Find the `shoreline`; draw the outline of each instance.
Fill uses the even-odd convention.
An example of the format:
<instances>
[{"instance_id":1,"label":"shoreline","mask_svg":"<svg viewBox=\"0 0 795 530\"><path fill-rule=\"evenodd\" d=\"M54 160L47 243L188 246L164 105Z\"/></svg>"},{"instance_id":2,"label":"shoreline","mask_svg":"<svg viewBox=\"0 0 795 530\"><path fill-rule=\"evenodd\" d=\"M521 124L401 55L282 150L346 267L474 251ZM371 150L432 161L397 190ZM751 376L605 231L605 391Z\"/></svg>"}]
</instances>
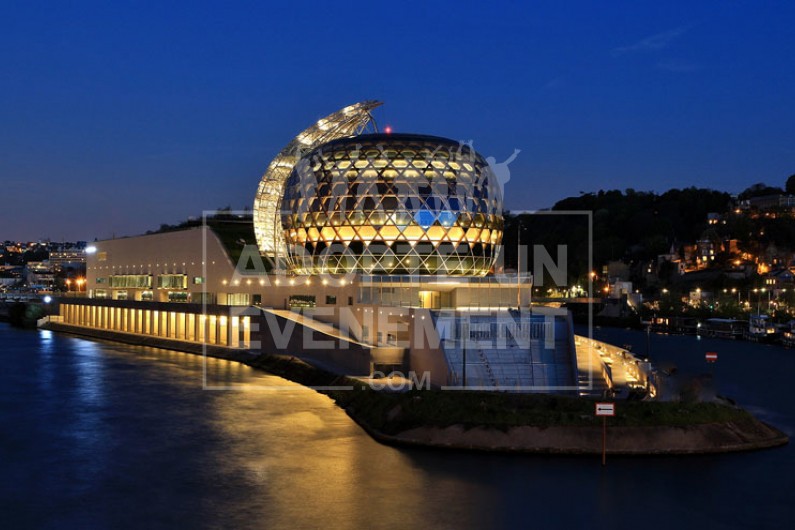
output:
<instances>
[{"instance_id":1,"label":"shoreline","mask_svg":"<svg viewBox=\"0 0 795 530\"><path fill-rule=\"evenodd\" d=\"M443 402L446 398L442 391L418 390L400 394L376 391L358 380L324 370L295 357L257 354L243 350L140 335L71 326L58 323L49 323L41 328L91 338L180 351L244 363L253 369L281 377L326 395L372 438L381 443L392 446L502 453L573 455L601 455L601 424L550 423L538 425L528 424L490 424L467 421L442 425L427 424L412 425L412 412L422 415L422 411L412 411L420 400ZM742 409L725 407L729 419L720 422L711 421L677 425L607 425L607 455L641 456L717 454L758 450L782 446L789 443L789 438L781 431L757 419ZM551 398L556 403L572 400L593 402L579 398L563 398L534 395L524 397L503 393L463 392L460 396L481 400L478 406L499 406L502 400L537 401ZM335 385L354 386L353 390L313 389L318 386L329 387ZM565 416L574 422L589 421L575 416ZM662 404L646 403L651 407L662 408ZM478 411L471 407L474 418L478 416Z\"/></svg>"},{"instance_id":2,"label":"shoreline","mask_svg":"<svg viewBox=\"0 0 795 530\"><path fill-rule=\"evenodd\" d=\"M445 428L429 427L412 429L396 435L389 435L363 427L373 438L388 445L496 453L535 454L570 456L596 456L601 454L602 427L547 427L525 426L511 428L506 432L478 427L467 429L459 423ZM788 438L778 430L758 420L753 420L756 424L716 423L684 427L608 427L606 454L614 456L646 457L657 456L676 456L721 454L753 451L780 447L788 444ZM703 446L701 442L716 435L725 438L725 442L718 445ZM633 442L653 439L657 440L657 445L635 448L629 447ZM767 431L765 435L753 440L748 439L744 434L761 429ZM660 447L658 441L662 439L671 445ZM725 435L732 432L738 436L731 440ZM573 443L562 446L560 440L565 440ZM616 440L622 441L616 448Z\"/></svg>"}]
</instances>

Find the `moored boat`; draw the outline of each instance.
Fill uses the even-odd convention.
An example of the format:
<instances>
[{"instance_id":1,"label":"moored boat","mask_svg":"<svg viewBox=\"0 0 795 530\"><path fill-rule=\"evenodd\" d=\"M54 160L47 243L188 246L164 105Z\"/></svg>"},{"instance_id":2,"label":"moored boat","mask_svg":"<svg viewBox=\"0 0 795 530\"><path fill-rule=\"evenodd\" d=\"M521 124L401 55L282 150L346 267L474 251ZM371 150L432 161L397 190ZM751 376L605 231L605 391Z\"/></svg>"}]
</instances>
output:
<instances>
[{"instance_id":1,"label":"moored boat","mask_svg":"<svg viewBox=\"0 0 795 530\"><path fill-rule=\"evenodd\" d=\"M788 347L795 347L795 320L792 320L787 323L783 325L783 328L780 337L780 341L783 346Z\"/></svg>"},{"instance_id":2,"label":"moored boat","mask_svg":"<svg viewBox=\"0 0 795 530\"><path fill-rule=\"evenodd\" d=\"M705 321L702 326L698 328L699 335L722 338L728 338L733 339L742 338L745 330L749 325L749 321L721 318L710 318Z\"/></svg>"},{"instance_id":3,"label":"moored boat","mask_svg":"<svg viewBox=\"0 0 795 530\"><path fill-rule=\"evenodd\" d=\"M779 336L778 330L768 315L757 314L750 316L748 328L745 332L744 337L748 340L756 342L774 342Z\"/></svg>"}]
</instances>

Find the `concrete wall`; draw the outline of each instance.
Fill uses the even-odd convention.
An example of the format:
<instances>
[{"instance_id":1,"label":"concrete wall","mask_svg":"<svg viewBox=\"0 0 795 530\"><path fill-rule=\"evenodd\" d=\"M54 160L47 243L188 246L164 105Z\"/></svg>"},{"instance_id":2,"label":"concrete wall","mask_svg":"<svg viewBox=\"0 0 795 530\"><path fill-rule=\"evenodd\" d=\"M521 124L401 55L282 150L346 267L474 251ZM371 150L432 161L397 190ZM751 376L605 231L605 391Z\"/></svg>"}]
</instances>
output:
<instances>
[{"instance_id":1,"label":"concrete wall","mask_svg":"<svg viewBox=\"0 0 795 530\"><path fill-rule=\"evenodd\" d=\"M343 368L350 375L371 375L371 349L367 347L340 337L334 337L322 332L303 325L299 322L266 311L260 323L260 331L258 335L263 353L294 355L298 357L306 357L328 363L331 368L338 367Z\"/></svg>"},{"instance_id":2,"label":"concrete wall","mask_svg":"<svg viewBox=\"0 0 795 530\"><path fill-rule=\"evenodd\" d=\"M436 330L434 313L426 309L415 310L411 326L412 343L409 352L409 369L416 373L418 378L422 380L423 374L430 373L430 381L433 386L443 386L449 384L449 367Z\"/></svg>"},{"instance_id":3,"label":"concrete wall","mask_svg":"<svg viewBox=\"0 0 795 530\"><path fill-rule=\"evenodd\" d=\"M122 290L129 300L141 300L142 291L152 290L154 296L153 301L166 302L170 291L188 293L190 301L200 302L202 291L210 294L209 303L234 305L234 295L249 295L244 305L253 304L253 294L260 297L262 307L287 308L290 296L314 296L318 307L331 306L345 306L356 302L357 290L349 280L331 278L324 280L307 277L288 277L258 272L251 259L247 259L238 270L215 233L207 227L197 227L184 230L101 241L92 244L98 249L87 257L87 277L86 292L96 297L98 292L104 291L108 299L114 299ZM110 287L110 276L127 275L152 275L152 289ZM187 289L158 289L157 276L165 274L184 274L187 278ZM194 283L196 278L202 278L201 283Z\"/></svg>"},{"instance_id":4,"label":"concrete wall","mask_svg":"<svg viewBox=\"0 0 795 530\"><path fill-rule=\"evenodd\" d=\"M517 307L517 286L508 279L504 283L496 284L490 287L480 286L464 287L456 289L453 293L453 306L459 308L464 307L477 308L481 307L485 308L490 307L513 308ZM526 308L530 305L531 297L531 283L524 283L521 289L521 306Z\"/></svg>"}]
</instances>

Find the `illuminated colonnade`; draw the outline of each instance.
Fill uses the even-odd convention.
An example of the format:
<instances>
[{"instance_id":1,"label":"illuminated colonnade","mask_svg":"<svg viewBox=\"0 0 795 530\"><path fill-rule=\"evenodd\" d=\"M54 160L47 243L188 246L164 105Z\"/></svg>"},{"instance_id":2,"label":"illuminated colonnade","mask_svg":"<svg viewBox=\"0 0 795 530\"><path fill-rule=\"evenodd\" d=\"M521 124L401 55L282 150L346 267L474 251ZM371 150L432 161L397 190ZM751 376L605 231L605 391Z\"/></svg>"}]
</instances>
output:
<instances>
[{"instance_id":1,"label":"illuminated colonnade","mask_svg":"<svg viewBox=\"0 0 795 530\"><path fill-rule=\"evenodd\" d=\"M61 304L60 312L64 324L117 332L121 332L177 340L247 349L251 347L251 317L244 315L220 315L178 311L70 303Z\"/></svg>"}]
</instances>

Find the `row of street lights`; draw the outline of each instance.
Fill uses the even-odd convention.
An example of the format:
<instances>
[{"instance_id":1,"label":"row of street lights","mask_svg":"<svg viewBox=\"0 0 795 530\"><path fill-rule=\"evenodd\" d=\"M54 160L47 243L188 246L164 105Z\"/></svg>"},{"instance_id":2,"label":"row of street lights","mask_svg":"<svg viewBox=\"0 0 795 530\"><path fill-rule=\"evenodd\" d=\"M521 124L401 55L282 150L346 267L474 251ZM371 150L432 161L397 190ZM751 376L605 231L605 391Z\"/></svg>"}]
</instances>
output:
<instances>
[{"instance_id":1,"label":"row of street lights","mask_svg":"<svg viewBox=\"0 0 795 530\"><path fill-rule=\"evenodd\" d=\"M763 293L767 291L768 295L768 311L770 311L771 299L771 290L767 290L766 288L757 289L759 288L754 288L753 291L755 293L759 292ZM757 299L757 314L760 314L761 294ZM749 291L749 303L750 301L750 289Z\"/></svg>"},{"instance_id":2,"label":"row of street lights","mask_svg":"<svg viewBox=\"0 0 795 530\"><path fill-rule=\"evenodd\" d=\"M773 290L763 287L759 288L748 289L748 295L746 303L746 307L750 306L752 299L752 293L757 294L757 313L761 312L761 300L764 293L768 293L768 311L772 303L772 294ZM737 302L740 307L743 303L741 297L742 290L737 288L725 288L722 290L723 294L737 294ZM666 288L661 289L661 294L667 295L671 292ZM787 292L786 288L779 290L777 297ZM700 295L702 291L699 287L694 290Z\"/></svg>"}]
</instances>

